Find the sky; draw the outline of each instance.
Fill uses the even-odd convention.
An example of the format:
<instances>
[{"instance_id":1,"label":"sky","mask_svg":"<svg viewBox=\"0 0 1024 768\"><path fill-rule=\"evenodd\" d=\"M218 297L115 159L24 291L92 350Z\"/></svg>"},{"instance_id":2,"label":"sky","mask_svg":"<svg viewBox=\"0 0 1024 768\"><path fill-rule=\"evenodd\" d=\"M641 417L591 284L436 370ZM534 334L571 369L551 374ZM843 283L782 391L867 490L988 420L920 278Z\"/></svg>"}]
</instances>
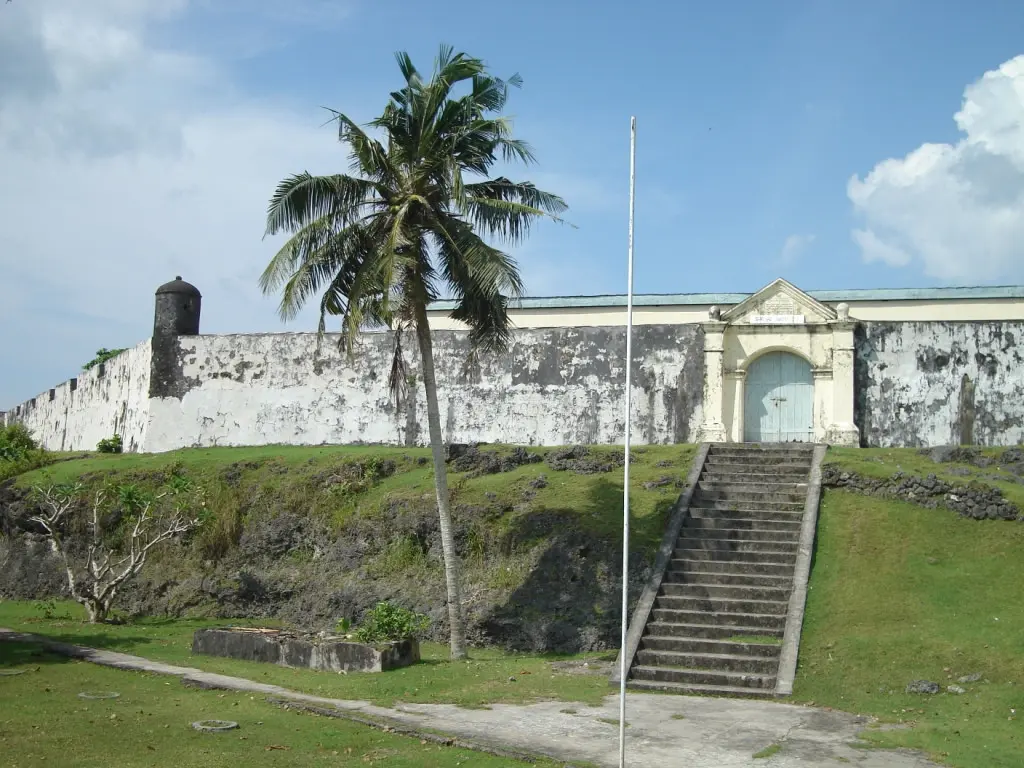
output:
<instances>
[{"instance_id":1,"label":"sky","mask_svg":"<svg viewBox=\"0 0 1024 768\"><path fill-rule=\"evenodd\" d=\"M317 316L310 310L286 325L277 318L275 298L261 295L256 279L282 240L263 237L267 202L278 180L295 172L345 172L349 163L323 108L336 108L362 123L378 114L401 79L393 54L404 50L427 72L442 42L483 59L496 75L524 78L507 105L518 135L533 144L539 162L509 171L567 199L569 225L544 223L515 251L529 296L624 293L626 284L630 115L637 118L635 289L637 293L752 292L780 275L806 290L1024 283L1024 17L1024 4L1010 0L963 3L813 0L683 2L531 0L503 3L385 0L10 0L0 13L0 411L76 375L98 349L132 346L151 335L154 289L179 274L203 291L203 333L314 330Z\"/></svg>"}]
</instances>

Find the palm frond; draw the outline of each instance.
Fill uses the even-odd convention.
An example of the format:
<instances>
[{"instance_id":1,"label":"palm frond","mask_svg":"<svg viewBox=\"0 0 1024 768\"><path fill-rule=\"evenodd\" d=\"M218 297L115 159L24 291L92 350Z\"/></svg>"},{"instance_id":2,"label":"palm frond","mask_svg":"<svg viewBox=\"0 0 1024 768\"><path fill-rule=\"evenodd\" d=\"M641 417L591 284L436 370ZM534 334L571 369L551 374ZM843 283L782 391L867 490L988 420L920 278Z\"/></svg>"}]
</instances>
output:
<instances>
[{"instance_id":1,"label":"palm frond","mask_svg":"<svg viewBox=\"0 0 1024 768\"><path fill-rule=\"evenodd\" d=\"M338 125L338 139L349 146L352 154L351 170L359 172L378 182L385 182L393 178L395 174L388 161L388 154L382 144L366 134L364 130L346 115L336 110L328 108Z\"/></svg>"},{"instance_id":2,"label":"palm frond","mask_svg":"<svg viewBox=\"0 0 1024 768\"><path fill-rule=\"evenodd\" d=\"M343 225L357 215L360 206L372 200L375 190L373 184L363 179L341 174L326 176L314 176L305 171L286 178L277 187L268 206L265 235L273 235L283 231L293 232L316 222L329 219Z\"/></svg>"},{"instance_id":3,"label":"palm frond","mask_svg":"<svg viewBox=\"0 0 1024 768\"><path fill-rule=\"evenodd\" d=\"M540 190L532 182L514 182L504 177L497 178L466 185L466 193L469 197L499 201L516 202L539 210L543 213L556 216L568 210L568 205L560 196Z\"/></svg>"},{"instance_id":4,"label":"palm frond","mask_svg":"<svg viewBox=\"0 0 1024 768\"><path fill-rule=\"evenodd\" d=\"M272 291L283 281L279 311L281 318L286 321L293 319L311 296L317 293L324 287L343 292L348 299L358 298L358 294L352 292L355 276L375 254L371 237L362 223L357 223L339 231L331 231L324 227L313 230L307 228L298 233L285 244L268 266L261 281L265 293Z\"/></svg>"}]
</instances>

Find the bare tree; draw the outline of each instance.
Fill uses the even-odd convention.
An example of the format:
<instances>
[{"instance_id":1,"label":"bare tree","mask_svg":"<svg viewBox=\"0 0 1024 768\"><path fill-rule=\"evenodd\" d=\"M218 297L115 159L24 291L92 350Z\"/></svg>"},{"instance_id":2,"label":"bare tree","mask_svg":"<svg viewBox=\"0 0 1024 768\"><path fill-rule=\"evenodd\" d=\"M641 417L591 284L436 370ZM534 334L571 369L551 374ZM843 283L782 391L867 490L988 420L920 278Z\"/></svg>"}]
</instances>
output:
<instances>
[{"instance_id":1,"label":"bare tree","mask_svg":"<svg viewBox=\"0 0 1024 768\"><path fill-rule=\"evenodd\" d=\"M106 494L102 490L95 492L86 526L87 530L84 563L79 564L65 537L72 517L79 504L80 485L70 488L53 486L35 489L45 512L28 518L43 528L53 551L61 560L65 569L70 593L73 599L85 607L89 622L96 623L105 621L120 587L143 569L150 551L163 542L193 530L199 523L199 519L190 514L187 504L178 500L168 514L156 514L154 509L163 510L167 492L143 502L128 521L127 536L118 548L109 544L102 523Z\"/></svg>"}]
</instances>

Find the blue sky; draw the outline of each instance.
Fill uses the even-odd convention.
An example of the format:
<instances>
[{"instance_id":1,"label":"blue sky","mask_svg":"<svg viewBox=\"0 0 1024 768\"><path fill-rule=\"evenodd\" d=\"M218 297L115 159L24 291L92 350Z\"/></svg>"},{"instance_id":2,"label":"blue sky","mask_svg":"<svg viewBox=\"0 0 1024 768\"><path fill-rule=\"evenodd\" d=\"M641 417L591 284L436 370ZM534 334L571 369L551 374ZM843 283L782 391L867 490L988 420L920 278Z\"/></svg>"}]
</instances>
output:
<instances>
[{"instance_id":1,"label":"blue sky","mask_svg":"<svg viewBox=\"0 0 1024 768\"><path fill-rule=\"evenodd\" d=\"M347 165L319 106L335 107L362 121L376 114L399 79L393 51L406 50L427 70L442 41L483 58L502 76L518 71L526 81L508 105L519 134L535 146L540 163L515 173L567 198L574 228L542 225L517 253L531 295L623 292L625 283L629 116L638 117L636 284L637 292L752 291L780 275L807 289L1024 283L1024 58L1024 7L1018 3L848 2L622 2L417 3L392 0L90 0L18 0L0 7L0 169L0 256L5 295L0 321L14 333L0 362L0 408L8 407L75 374L96 348L133 345L150 334L153 288L180 273L203 290L205 332L282 330L271 300L260 296L254 281L277 243L261 241L265 203L278 178L295 171L331 172ZM314 328L308 312L286 329Z\"/></svg>"}]
</instances>

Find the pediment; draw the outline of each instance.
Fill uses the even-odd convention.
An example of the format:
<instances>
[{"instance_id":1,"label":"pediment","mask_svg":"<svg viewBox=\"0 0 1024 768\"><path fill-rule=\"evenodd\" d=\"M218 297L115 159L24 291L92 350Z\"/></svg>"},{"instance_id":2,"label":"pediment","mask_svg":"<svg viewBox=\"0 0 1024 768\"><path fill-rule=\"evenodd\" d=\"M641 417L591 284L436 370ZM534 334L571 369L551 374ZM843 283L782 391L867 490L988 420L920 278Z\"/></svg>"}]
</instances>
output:
<instances>
[{"instance_id":1,"label":"pediment","mask_svg":"<svg viewBox=\"0 0 1024 768\"><path fill-rule=\"evenodd\" d=\"M722 321L733 324L766 325L819 324L835 321L837 317L836 312L783 279L779 278L722 314Z\"/></svg>"}]
</instances>

